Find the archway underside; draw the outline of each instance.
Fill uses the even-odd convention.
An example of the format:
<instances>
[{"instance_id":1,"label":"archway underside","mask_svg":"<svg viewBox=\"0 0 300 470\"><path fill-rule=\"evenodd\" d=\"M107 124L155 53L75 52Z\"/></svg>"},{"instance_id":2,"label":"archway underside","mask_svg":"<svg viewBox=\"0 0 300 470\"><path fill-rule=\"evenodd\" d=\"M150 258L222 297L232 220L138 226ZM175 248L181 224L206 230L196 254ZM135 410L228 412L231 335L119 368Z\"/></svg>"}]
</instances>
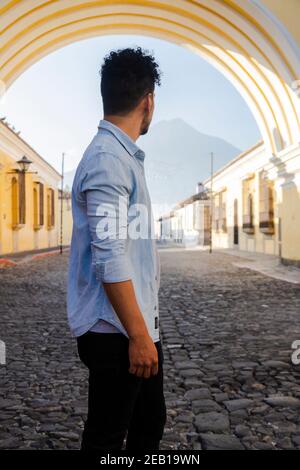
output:
<instances>
[{"instance_id":1,"label":"archway underside","mask_svg":"<svg viewBox=\"0 0 300 470\"><path fill-rule=\"evenodd\" d=\"M205 0L199 1L187 0L115 1L59 0L42 1L34 0L8 0L3 2L0 11L1 39L0 58L0 80L6 89L29 67L40 59L53 51L73 42L99 35L118 34L137 34L164 39L190 49L205 58L229 79L243 96L252 111L260 129L266 145L273 154L277 153L291 145L299 143L300 129L300 108L299 99L292 86L300 76L300 61L296 46L282 26L274 22L272 15L258 6L258 2L253 0Z\"/></svg>"}]
</instances>

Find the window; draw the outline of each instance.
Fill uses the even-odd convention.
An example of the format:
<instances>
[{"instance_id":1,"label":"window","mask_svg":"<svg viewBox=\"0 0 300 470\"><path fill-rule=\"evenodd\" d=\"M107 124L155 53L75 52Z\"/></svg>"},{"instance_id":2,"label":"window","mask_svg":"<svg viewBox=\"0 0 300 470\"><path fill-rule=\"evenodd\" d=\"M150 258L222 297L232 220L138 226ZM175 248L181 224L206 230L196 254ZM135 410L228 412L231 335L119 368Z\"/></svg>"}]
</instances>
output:
<instances>
[{"instance_id":1,"label":"window","mask_svg":"<svg viewBox=\"0 0 300 470\"><path fill-rule=\"evenodd\" d=\"M227 224L226 203L226 190L224 190L216 194L216 195L214 199L214 225L215 231L218 231L227 232Z\"/></svg>"},{"instance_id":2,"label":"window","mask_svg":"<svg viewBox=\"0 0 300 470\"><path fill-rule=\"evenodd\" d=\"M35 182L34 184L33 193L33 219L34 229L37 230L41 228L44 224L44 186L43 184L39 182Z\"/></svg>"},{"instance_id":3,"label":"window","mask_svg":"<svg viewBox=\"0 0 300 470\"><path fill-rule=\"evenodd\" d=\"M33 219L34 229L38 228L39 226L39 211L38 198L38 194L37 187L34 187L33 190Z\"/></svg>"},{"instance_id":4,"label":"window","mask_svg":"<svg viewBox=\"0 0 300 470\"><path fill-rule=\"evenodd\" d=\"M42 226L44 225L44 187L43 183L39 183L39 225Z\"/></svg>"},{"instance_id":5,"label":"window","mask_svg":"<svg viewBox=\"0 0 300 470\"><path fill-rule=\"evenodd\" d=\"M25 178L25 173L19 172L18 177L13 177L11 182L12 186L12 193L11 191L12 199L12 224L13 228L17 228L26 223L26 201Z\"/></svg>"},{"instance_id":6,"label":"window","mask_svg":"<svg viewBox=\"0 0 300 470\"><path fill-rule=\"evenodd\" d=\"M210 206L206 205L205 207L204 205L204 229L205 231L209 231L210 230L211 220L210 221L211 215Z\"/></svg>"},{"instance_id":7,"label":"window","mask_svg":"<svg viewBox=\"0 0 300 470\"><path fill-rule=\"evenodd\" d=\"M250 234L254 234L255 230L254 211L254 193L255 189L254 187L255 181L254 176L252 176L243 181L243 232Z\"/></svg>"},{"instance_id":8,"label":"window","mask_svg":"<svg viewBox=\"0 0 300 470\"><path fill-rule=\"evenodd\" d=\"M213 226L215 231L219 231L220 227L220 221L219 223L220 213L220 198L219 194L220 193L216 194L214 198L213 217Z\"/></svg>"},{"instance_id":9,"label":"window","mask_svg":"<svg viewBox=\"0 0 300 470\"><path fill-rule=\"evenodd\" d=\"M19 224L21 224L21 225L26 223L26 199L25 178L25 172L19 172L18 176L19 186Z\"/></svg>"},{"instance_id":10,"label":"window","mask_svg":"<svg viewBox=\"0 0 300 470\"><path fill-rule=\"evenodd\" d=\"M259 206L260 210L259 217L259 225L260 231L264 233L269 235L273 235L275 230L274 223L274 187L273 182L268 179L265 172L261 172L259 176Z\"/></svg>"},{"instance_id":11,"label":"window","mask_svg":"<svg viewBox=\"0 0 300 470\"><path fill-rule=\"evenodd\" d=\"M13 177L12 180L12 224L13 228L17 227L19 223L19 219L18 200L18 182L16 177Z\"/></svg>"},{"instance_id":12,"label":"window","mask_svg":"<svg viewBox=\"0 0 300 470\"><path fill-rule=\"evenodd\" d=\"M53 228L55 224L55 191L51 188L48 189L47 198L47 225L49 229Z\"/></svg>"},{"instance_id":13,"label":"window","mask_svg":"<svg viewBox=\"0 0 300 470\"><path fill-rule=\"evenodd\" d=\"M223 190L220 194L220 208L219 212L220 216L220 228L223 232L227 232L227 223L226 204L226 190Z\"/></svg>"}]
</instances>

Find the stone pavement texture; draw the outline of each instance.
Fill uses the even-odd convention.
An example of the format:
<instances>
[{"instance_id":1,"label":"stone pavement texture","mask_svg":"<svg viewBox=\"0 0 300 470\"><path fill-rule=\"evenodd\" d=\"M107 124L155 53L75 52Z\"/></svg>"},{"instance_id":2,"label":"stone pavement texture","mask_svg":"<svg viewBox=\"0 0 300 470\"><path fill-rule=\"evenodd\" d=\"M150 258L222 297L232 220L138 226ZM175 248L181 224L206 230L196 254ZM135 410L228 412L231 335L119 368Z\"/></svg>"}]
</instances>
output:
<instances>
[{"instance_id":1,"label":"stone pavement texture","mask_svg":"<svg viewBox=\"0 0 300 470\"><path fill-rule=\"evenodd\" d=\"M165 393L168 410L168 419L161 449L300 449L300 367L291 363L291 342L300 339L300 286L265 276L257 272L235 266L236 258L222 253L162 250L161 254L162 274L160 297L160 318L165 359ZM86 410L87 372L78 359L75 341L71 338L66 321L65 304L65 290L67 253L0 270L0 339L7 343L7 366L0 365L0 449L78 449Z\"/></svg>"}]
</instances>

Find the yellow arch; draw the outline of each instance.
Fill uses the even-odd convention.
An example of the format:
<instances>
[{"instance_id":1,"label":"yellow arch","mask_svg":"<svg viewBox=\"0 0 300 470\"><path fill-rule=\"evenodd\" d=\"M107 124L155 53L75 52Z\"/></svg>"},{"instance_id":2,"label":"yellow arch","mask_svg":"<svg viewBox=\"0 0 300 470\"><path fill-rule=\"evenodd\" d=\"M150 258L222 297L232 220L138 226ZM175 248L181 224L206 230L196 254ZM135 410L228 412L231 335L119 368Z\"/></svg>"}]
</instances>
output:
<instances>
[{"instance_id":1,"label":"yellow arch","mask_svg":"<svg viewBox=\"0 0 300 470\"><path fill-rule=\"evenodd\" d=\"M19 75L31 65L54 50L75 41L102 34L128 34L132 33L161 38L191 49L209 61L223 73L236 87L245 98L257 121L266 144L272 153L276 153L291 145L299 143L300 129L300 101L292 86L300 76L300 63L299 48L286 29L259 0L132 0L128 1L104 0L25 0L3 0L0 10L0 79L7 89Z\"/></svg>"}]
</instances>

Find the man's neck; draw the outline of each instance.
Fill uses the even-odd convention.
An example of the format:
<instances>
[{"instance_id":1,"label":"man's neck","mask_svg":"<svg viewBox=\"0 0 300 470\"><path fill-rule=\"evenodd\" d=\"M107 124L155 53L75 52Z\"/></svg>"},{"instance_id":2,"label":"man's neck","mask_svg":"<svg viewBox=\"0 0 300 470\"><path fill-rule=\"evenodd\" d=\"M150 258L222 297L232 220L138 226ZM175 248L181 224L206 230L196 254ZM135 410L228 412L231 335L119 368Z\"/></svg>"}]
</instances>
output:
<instances>
[{"instance_id":1,"label":"man's neck","mask_svg":"<svg viewBox=\"0 0 300 470\"><path fill-rule=\"evenodd\" d=\"M136 120L136 118L132 119L127 117L123 118L119 116L109 115L104 115L103 119L104 119L110 122L118 127L123 131L135 142L140 135L140 125Z\"/></svg>"}]
</instances>

